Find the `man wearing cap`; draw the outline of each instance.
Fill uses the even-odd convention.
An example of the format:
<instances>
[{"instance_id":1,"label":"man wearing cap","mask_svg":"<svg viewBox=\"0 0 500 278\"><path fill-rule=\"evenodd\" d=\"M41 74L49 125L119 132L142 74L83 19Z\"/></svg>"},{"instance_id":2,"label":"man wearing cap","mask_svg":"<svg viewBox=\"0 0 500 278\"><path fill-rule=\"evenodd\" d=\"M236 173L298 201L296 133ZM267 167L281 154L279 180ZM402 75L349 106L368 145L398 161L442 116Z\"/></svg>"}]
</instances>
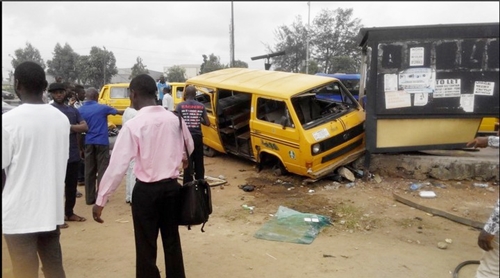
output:
<instances>
[{"instance_id":1,"label":"man wearing cap","mask_svg":"<svg viewBox=\"0 0 500 278\"><path fill-rule=\"evenodd\" d=\"M66 94L67 96L66 86L62 83L53 83L49 85L48 91L54 101L51 105L52 105L58 109L67 116L71 125L70 127L69 144L69 157L66 170L65 183L65 221L76 221L81 222L86 220L85 218L74 214L73 210L76 202L76 198L78 174L80 159L80 154L77 139L78 133L85 132L88 130L88 126L76 108L65 104ZM65 223L59 227L62 228L66 228L69 226Z\"/></svg>"}]
</instances>

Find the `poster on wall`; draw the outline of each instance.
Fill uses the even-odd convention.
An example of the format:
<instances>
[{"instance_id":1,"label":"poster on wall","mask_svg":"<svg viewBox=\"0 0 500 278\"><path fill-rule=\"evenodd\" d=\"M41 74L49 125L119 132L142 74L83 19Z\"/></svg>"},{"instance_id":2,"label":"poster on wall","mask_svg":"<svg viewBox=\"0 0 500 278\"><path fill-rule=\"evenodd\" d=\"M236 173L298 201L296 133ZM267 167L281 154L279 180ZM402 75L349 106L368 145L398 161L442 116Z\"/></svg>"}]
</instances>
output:
<instances>
[{"instance_id":1,"label":"poster on wall","mask_svg":"<svg viewBox=\"0 0 500 278\"><path fill-rule=\"evenodd\" d=\"M411 94L409 94L403 91L394 91L390 92L385 92L385 99L386 109L390 109L407 107L411 107Z\"/></svg>"},{"instance_id":2,"label":"poster on wall","mask_svg":"<svg viewBox=\"0 0 500 278\"><path fill-rule=\"evenodd\" d=\"M416 93L418 94L414 94L414 106L425 106L428 102L428 98L429 94L423 93Z\"/></svg>"},{"instance_id":3,"label":"poster on wall","mask_svg":"<svg viewBox=\"0 0 500 278\"><path fill-rule=\"evenodd\" d=\"M494 82L476 81L474 84L474 95L482 95L493 96L494 92L494 87L495 83Z\"/></svg>"},{"instance_id":4,"label":"poster on wall","mask_svg":"<svg viewBox=\"0 0 500 278\"><path fill-rule=\"evenodd\" d=\"M460 97L461 95L461 80L459 79L437 79L436 82L435 91L433 95L434 98L441 98L456 97Z\"/></svg>"},{"instance_id":5,"label":"poster on wall","mask_svg":"<svg viewBox=\"0 0 500 278\"><path fill-rule=\"evenodd\" d=\"M462 109L466 112L474 112L474 95L472 94L462 94L460 100L460 105Z\"/></svg>"},{"instance_id":6,"label":"poster on wall","mask_svg":"<svg viewBox=\"0 0 500 278\"><path fill-rule=\"evenodd\" d=\"M415 48L410 48L410 58L409 65L412 66L423 66L424 64L424 47L413 47Z\"/></svg>"},{"instance_id":7,"label":"poster on wall","mask_svg":"<svg viewBox=\"0 0 500 278\"><path fill-rule=\"evenodd\" d=\"M435 75L435 70L428 68L410 68L399 72L398 88L408 93L433 93L435 89L435 82L436 84Z\"/></svg>"}]
</instances>

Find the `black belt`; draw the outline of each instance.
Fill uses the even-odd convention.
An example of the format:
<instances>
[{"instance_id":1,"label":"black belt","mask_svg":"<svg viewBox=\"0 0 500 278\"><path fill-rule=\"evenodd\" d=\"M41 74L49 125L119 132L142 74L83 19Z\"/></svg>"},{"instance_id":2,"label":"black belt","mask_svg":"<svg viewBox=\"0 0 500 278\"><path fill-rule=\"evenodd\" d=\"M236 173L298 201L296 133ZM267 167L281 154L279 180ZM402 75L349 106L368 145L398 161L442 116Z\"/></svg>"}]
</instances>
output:
<instances>
[{"instance_id":1,"label":"black belt","mask_svg":"<svg viewBox=\"0 0 500 278\"><path fill-rule=\"evenodd\" d=\"M139 182L145 184L154 184L169 183L176 180L176 178L171 178L163 179L158 181L152 182L145 182L140 180L136 178L136 182Z\"/></svg>"}]
</instances>

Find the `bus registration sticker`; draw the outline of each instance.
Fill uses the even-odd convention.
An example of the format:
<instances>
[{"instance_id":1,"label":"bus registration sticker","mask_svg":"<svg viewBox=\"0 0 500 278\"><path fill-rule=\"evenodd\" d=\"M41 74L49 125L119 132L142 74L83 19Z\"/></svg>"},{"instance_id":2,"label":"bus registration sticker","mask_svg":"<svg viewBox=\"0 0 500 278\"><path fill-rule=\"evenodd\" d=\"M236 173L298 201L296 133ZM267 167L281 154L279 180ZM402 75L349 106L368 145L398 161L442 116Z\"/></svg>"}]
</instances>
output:
<instances>
[{"instance_id":1,"label":"bus registration sticker","mask_svg":"<svg viewBox=\"0 0 500 278\"><path fill-rule=\"evenodd\" d=\"M329 135L328 130L325 128L322 129L318 131L313 133L313 136L316 141L319 141L328 137Z\"/></svg>"}]
</instances>

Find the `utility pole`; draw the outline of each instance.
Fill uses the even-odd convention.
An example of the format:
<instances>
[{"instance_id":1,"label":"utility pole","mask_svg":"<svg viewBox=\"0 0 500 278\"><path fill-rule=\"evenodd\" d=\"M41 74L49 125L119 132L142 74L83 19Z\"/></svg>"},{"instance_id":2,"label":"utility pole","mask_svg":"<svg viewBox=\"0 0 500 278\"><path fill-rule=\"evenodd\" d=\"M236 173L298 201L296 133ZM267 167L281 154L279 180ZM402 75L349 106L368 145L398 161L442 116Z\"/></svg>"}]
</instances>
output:
<instances>
[{"instance_id":1,"label":"utility pole","mask_svg":"<svg viewBox=\"0 0 500 278\"><path fill-rule=\"evenodd\" d=\"M310 33L309 35L310 21L310 1L307 2L308 6L308 16L307 33L306 31L307 36L306 51L306 74L310 73L309 72L309 39Z\"/></svg>"},{"instance_id":2,"label":"utility pole","mask_svg":"<svg viewBox=\"0 0 500 278\"><path fill-rule=\"evenodd\" d=\"M231 47L230 54L230 67L234 67L235 58L235 54L234 35L234 16L233 5L233 1L231 1L231 25L230 29L231 33L230 40Z\"/></svg>"},{"instance_id":3,"label":"utility pole","mask_svg":"<svg viewBox=\"0 0 500 278\"><path fill-rule=\"evenodd\" d=\"M106 60L107 56L105 50L106 52L106 49L104 45L103 47L104 51L103 52L103 87L106 83Z\"/></svg>"}]
</instances>

